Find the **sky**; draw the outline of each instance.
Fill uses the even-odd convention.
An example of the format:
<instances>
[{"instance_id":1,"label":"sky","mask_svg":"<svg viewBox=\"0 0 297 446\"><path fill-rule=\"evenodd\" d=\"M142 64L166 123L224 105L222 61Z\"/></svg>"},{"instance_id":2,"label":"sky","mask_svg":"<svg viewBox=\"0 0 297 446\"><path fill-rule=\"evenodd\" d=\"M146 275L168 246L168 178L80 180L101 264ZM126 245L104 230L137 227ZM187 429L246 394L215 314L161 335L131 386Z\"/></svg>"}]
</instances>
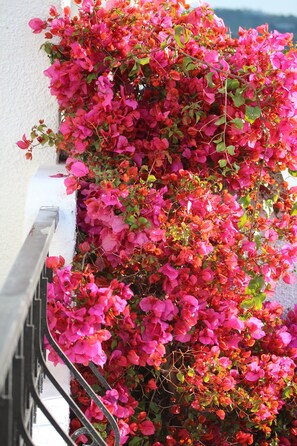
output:
<instances>
[{"instance_id":1,"label":"sky","mask_svg":"<svg viewBox=\"0 0 297 446\"><path fill-rule=\"evenodd\" d=\"M206 0L206 2L210 4L211 7L216 8L246 9L252 9L274 14L279 14L288 15L292 14L297 16L297 0L238 0ZM199 0L189 0L188 3L194 6L199 4Z\"/></svg>"}]
</instances>

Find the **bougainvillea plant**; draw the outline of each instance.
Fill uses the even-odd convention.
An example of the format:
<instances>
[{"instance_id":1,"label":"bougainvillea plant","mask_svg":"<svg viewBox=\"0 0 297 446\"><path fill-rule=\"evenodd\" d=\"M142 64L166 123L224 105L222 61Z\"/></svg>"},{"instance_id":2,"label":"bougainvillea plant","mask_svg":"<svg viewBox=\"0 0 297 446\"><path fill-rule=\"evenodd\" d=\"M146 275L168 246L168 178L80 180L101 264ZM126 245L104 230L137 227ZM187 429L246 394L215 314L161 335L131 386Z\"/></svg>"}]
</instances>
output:
<instances>
[{"instance_id":1,"label":"bougainvillea plant","mask_svg":"<svg viewBox=\"0 0 297 446\"><path fill-rule=\"evenodd\" d=\"M69 176L64 180L68 194L77 191L78 201L76 255L72 266L64 266L61 258L49 258L48 265L56 273L49 288L49 324L56 340L89 381L118 420L122 443L130 446L227 445L297 445L297 308L284 317L282 306L272 299L278 280L294 283L294 263L297 259L297 187L289 188L281 173L287 168L293 176L297 170L297 51L292 42L292 35L269 31L267 25L251 30L239 29L239 38L232 38L224 24L206 4L192 10L181 0L112 0L106 2L83 0L77 16L72 18L67 7L61 15L52 6L48 20L32 19L29 24L35 33L45 32L44 48L52 64L45 72L50 82L50 91L57 99L63 119L57 134L41 122L17 143L30 160L34 145L49 145L66 152ZM114 444L106 419L74 380L71 391L85 413L109 444ZM90 361L96 364L113 389L104 393L86 367ZM72 419L71 430L80 427L79 420ZM59 361L55 354L50 352L51 360ZM79 445L88 440L81 435Z\"/></svg>"}]
</instances>

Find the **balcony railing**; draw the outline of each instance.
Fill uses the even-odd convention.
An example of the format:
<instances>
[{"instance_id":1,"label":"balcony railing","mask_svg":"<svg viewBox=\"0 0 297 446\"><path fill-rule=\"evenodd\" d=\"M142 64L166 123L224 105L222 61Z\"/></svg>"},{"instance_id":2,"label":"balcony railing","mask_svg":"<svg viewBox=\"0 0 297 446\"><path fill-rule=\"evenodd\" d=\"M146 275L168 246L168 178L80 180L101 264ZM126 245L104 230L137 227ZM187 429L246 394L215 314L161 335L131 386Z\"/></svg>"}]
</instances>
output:
<instances>
[{"instance_id":1,"label":"balcony railing","mask_svg":"<svg viewBox=\"0 0 297 446\"><path fill-rule=\"evenodd\" d=\"M82 434L86 435L93 446L106 446L106 442L87 419L71 397L65 391L49 370L47 366L43 342L45 337L70 370L72 375L81 385L90 397L104 414L114 433L114 445L118 446L120 442L120 434L116 421L75 367L63 353L52 337L49 331L46 314L47 306L47 284L51 277L51 271L47 269L45 263L51 240L58 222L58 208L49 207L41 209L33 226L25 241L21 250L0 293L0 429L1 446L35 446L32 437L32 429L36 414L36 406L40 409L67 445L75 446L75 440ZM68 432L64 432L57 421L44 405L40 396L44 374L45 374L68 404L70 409L81 422L83 426L70 436ZM94 364L90 364L90 369L94 374L103 388L110 389L109 385L101 375Z\"/></svg>"}]
</instances>

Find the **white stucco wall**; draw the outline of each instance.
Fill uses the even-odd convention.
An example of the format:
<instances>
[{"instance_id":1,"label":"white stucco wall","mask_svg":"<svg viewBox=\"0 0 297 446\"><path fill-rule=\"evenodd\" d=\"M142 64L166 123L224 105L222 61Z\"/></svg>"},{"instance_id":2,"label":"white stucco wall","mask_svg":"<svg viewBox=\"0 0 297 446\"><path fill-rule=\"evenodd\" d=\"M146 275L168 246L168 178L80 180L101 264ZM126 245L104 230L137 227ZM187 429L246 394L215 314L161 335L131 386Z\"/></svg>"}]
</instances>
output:
<instances>
[{"instance_id":1,"label":"white stucco wall","mask_svg":"<svg viewBox=\"0 0 297 446\"><path fill-rule=\"evenodd\" d=\"M297 264L295 273L296 279L296 283L292 285L289 285L281 281L276 288L275 299L279 301L286 309L292 307L297 304ZM290 187L297 186L297 178L292 176L285 172L284 174L284 178L288 183Z\"/></svg>"},{"instance_id":2,"label":"white stucco wall","mask_svg":"<svg viewBox=\"0 0 297 446\"><path fill-rule=\"evenodd\" d=\"M71 262L75 236L75 196L66 196L62 178L51 178L50 176L64 171L63 166L56 166L56 155L54 149L43 149L35 151L32 163L26 160L23 152L15 144L25 132L29 136L31 127L43 118L48 125L56 131L59 118L56 100L50 96L47 79L42 73L49 65L49 60L39 48L43 42L43 36L33 34L28 25L29 20L34 17L46 18L51 4L62 7L69 4L69 0L14 0L10 2L6 0L0 0L0 33L1 37L0 54L0 101L1 105L0 126L0 287L5 279L27 233L37 214L39 206L59 205L60 213L59 226L54 237L50 252L53 255L63 255L66 259L67 264ZM45 380L42 397L47 406L67 432L69 413L68 406ZM53 429L49 427L48 421L41 418L39 412L38 425L34 427L34 434L40 445L64 444L59 437L53 439ZM70 373L61 366L58 370L58 378L64 389L69 392Z\"/></svg>"},{"instance_id":3,"label":"white stucco wall","mask_svg":"<svg viewBox=\"0 0 297 446\"><path fill-rule=\"evenodd\" d=\"M23 133L29 134L31 127L43 118L49 126L56 130L58 123L58 108L54 99L50 95L48 87L48 80L43 74L44 69L48 68L49 62L45 54L39 49L43 41L42 35L33 35L28 25L28 21L34 17L46 17L49 10L50 5L54 3L58 6L61 1L43 0L32 0L28 1L18 0L9 1L5 0L0 0L0 33L1 37L0 54L0 101L1 105L0 124L0 263L0 286L5 278L23 240L23 232L25 209L25 200L28 182L40 164L56 164L56 155L54 149L45 149L36 151L32 162L26 160L23 152L14 143L22 137Z\"/></svg>"}]
</instances>

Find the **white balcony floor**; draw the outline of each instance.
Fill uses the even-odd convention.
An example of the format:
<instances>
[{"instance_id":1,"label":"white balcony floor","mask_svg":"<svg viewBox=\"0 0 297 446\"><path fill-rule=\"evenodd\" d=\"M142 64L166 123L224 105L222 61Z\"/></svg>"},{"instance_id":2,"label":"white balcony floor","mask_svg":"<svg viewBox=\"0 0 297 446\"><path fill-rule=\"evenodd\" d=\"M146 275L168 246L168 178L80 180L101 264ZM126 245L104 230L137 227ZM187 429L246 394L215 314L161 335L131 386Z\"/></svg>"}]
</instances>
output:
<instances>
[{"instance_id":1,"label":"white balcony floor","mask_svg":"<svg viewBox=\"0 0 297 446\"><path fill-rule=\"evenodd\" d=\"M43 385L43 391L41 397L43 402L52 415L64 431L68 433L69 425L69 406L54 387L48 379L45 379ZM39 409L37 411L37 417L36 424L33 425L33 441L36 446L65 446L65 442ZM69 394L70 386L70 374L67 368L61 365L55 367L51 364L48 365L53 374L65 391Z\"/></svg>"}]
</instances>

